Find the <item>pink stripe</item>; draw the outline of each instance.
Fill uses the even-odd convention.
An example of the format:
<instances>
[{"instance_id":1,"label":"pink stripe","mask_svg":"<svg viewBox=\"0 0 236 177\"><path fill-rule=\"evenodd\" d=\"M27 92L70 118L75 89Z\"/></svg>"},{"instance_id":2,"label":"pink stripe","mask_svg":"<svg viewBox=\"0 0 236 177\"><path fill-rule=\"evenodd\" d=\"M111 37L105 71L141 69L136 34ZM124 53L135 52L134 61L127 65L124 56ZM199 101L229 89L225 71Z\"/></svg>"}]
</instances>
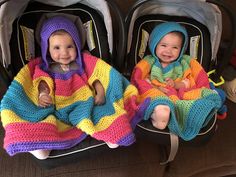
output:
<instances>
[{"instance_id":1,"label":"pink stripe","mask_svg":"<svg viewBox=\"0 0 236 177\"><path fill-rule=\"evenodd\" d=\"M124 105L125 111L126 109L128 116L127 114L127 119L128 117L130 122L132 117L133 118L135 114L138 109L138 106L136 100L137 102L137 96L132 96L132 97L125 101Z\"/></svg>"},{"instance_id":2,"label":"pink stripe","mask_svg":"<svg viewBox=\"0 0 236 177\"><path fill-rule=\"evenodd\" d=\"M76 128L72 128L68 130L63 132L59 132L57 131L57 127L51 124L45 123L11 123L13 124L8 124L5 128L5 136L4 143L5 145L14 143L23 142L29 142L50 141L64 141L79 138L83 133L82 131Z\"/></svg>"},{"instance_id":3,"label":"pink stripe","mask_svg":"<svg viewBox=\"0 0 236 177\"><path fill-rule=\"evenodd\" d=\"M83 54L85 69L86 73L88 78L91 77L91 76L94 71L94 69L98 60L97 59L97 58L93 56L86 53Z\"/></svg>"},{"instance_id":4,"label":"pink stripe","mask_svg":"<svg viewBox=\"0 0 236 177\"><path fill-rule=\"evenodd\" d=\"M49 77L48 73L47 73L40 69L39 64L41 63L41 59L40 58L36 58L29 62L28 67L30 71L31 77L31 78L36 79L42 76Z\"/></svg>"},{"instance_id":5,"label":"pink stripe","mask_svg":"<svg viewBox=\"0 0 236 177\"><path fill-rule=\"evenodd\" d=\"M61 89L56 89L55 94L61 96L69 96L73 94L74 92L78 90L82 87L86 85L86 84L82 78L78 75L73 75L70 79L66 80L62 80L56 79L55 82L56 88L60 88Z\"/></svg>"},{"instance_id":6,"label":"pink stripe","mask_svg":"<svg viewBox=\"0 0 236 177\"><path fill-rule=\"evenodd\" d=\"M129 134L132 133L132 129L128 121L127 115L122 115L116 119L108 128L104 130L93 134L92 137L96 138L96 139L105 141L106 142L114 143L114 144L118 143L121 139L125 137Z\"/></svg>"},{"instance_id":7,"label":"pink stripe","mask_svg":"<svg viewBox=\"0 0 236 177\"><path fill-rule=\"evenodd\" d=\"M202 69L198 74L196 80L196 84L198 88L204 87L209 88L210 88L208 77L205 71Z\"/></svg>"},{"instance_id":8,"label":"pink stripe","mask_svg":"<svg viewBox=\"0 0 236 177\"><path fill-rule=\"evenodd\" d=\"M133 75L131 79L131 83L135 85L138 89L140 94L142 94L151 89L153 86L147 82L143 77L142 79L143 75L142 77L143 74L141 69L137 67L134 70Z\"/></svg>"},{"instance_id":9,"label":"pink stripe","mask_svg":"<svg viewBox=\"0 0 236 177\"><path fill-rule=\"evenodd\" d=\"M27 64L29 65L27 65L30 71L31 77L33 77L35 69L35 66L39 64L40 62L40 58L37 58L32 60Z\"/></svg>"}]
</instances>

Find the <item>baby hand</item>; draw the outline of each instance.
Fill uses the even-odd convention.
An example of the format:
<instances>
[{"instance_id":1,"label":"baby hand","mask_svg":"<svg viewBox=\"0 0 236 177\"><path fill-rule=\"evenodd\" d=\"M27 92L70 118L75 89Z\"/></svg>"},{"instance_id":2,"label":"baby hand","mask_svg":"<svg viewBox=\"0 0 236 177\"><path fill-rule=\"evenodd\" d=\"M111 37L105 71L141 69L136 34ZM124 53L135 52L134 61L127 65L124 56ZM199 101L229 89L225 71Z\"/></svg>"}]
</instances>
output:
<instances>
[{"instance_id":1,"label":"baby hand","mask_svg":"<svg viewBox=\"0 0 236 177\"><path fill-rule=\"evenodd\" d=\"M40 107L46 107L51 105L52 103L52 99L50 95L47 93L43 92L39 94L38 103Z\"/></svg>"},{"instance_id":2,"label":"baby hand","mask_svg":"<svg viewBox=\"0 0 236 177\"><path fill-rule=\"evenodd\" d=\"M190 80L186 78L181 81L184 85L185 88L189 88L190 86Z\"/></svg>"},{"instance_id":3,"label":"baby hand","mask_svg":"<svg viewBox=\"0 0 236 177\"><path fill-rule=\"evenodd\" d=\"M99 94L95 95L94 101L95 105L101 105L105 103L105 96L101 95L97 95Z\"/></svg>"},{"instance_id":4,"label":"baby hand","mask_svg":"<svg viewBox=\"0 0 236 177\"><path fill-rule=\"evenodd\" d=\"M150 79L146 78L145 81L146 81L151 84L151 83Z\"/></svg>"},{"instance_id":5,"label":"baby hand","mask_svg":"<svg viewBox=\"0 0 236 177\"><path fill-rule=\"evenodd\" d=\"M175 83L173 79L169 78L166 78L166 81L165 79L167 86L174 88L175 87Z\"/></svg>"},{"instance_id":6,"label":"baby hand","mask_svg":"<svg viewBox=\"0 0 236 177\"><path fill-rule=\"evenodd\" d=\"M157 88L162 92L166 94L169 92L169 89L168 89L164 87L159 86L161 87Z\"/></svg>"}]
</instances>

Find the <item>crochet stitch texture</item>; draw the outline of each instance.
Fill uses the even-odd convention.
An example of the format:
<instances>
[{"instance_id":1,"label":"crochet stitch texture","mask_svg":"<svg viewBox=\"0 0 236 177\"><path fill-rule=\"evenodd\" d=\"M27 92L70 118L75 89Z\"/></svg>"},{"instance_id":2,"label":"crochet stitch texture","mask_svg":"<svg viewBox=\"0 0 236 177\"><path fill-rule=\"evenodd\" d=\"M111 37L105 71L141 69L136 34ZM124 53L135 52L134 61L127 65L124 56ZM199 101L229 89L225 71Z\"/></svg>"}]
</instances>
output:
<instances>
[{"instance_id":1,"label":"crochet stitch texture","mask_svg":"<svg viewBox=\"0 0 236 177\"><path fill-rule=\"evenodd\" d=\"M39 149L63 149L70 148L79 143L89 135L95 139L123 146L130 146L135 140L135 136L133 130L136 124L141 120L148 101L143 104L137 104L138 93L136 88L124 77L116 70L101 59L85 53L82 54L80 40L77 28L70 20L62 16L54 16L44 22L40 31L41 41L41 58L36 58L23 67L14 79L6 93L1 101L1 120L5 130L4 147L9 154L13 155L17 153L31 151ZM48 54L48 40L52 33L58 30L64 30L70 34L77 48L77 56L76 61L78 69L62 73L50 70L49 64L52 60ZM50 92L53 102L51 106L44 108L38 106L39 84L42 80L46 82L49 87ZM100 81L105 91L105 104L98 106L94 104L94 94L93 84L95 80Z\"/></svg>"},{"instance_id":2,"label":"crochet stitch texture","mask_svg":"<svg viewBox=\"0 0 236 177\"><path fill-rule=\"evenodd\" d=\"M133 130L136 124L142 119L144 111L148 102L138 105L137 102L137 89L126 80L120 73L100 59L87 54L83 54L85 71L82 77L76 73L71 77L65 80L58 78L54 82L50 75L40 69L39 65L42 60L38 58L29 62L28 64L24 66L14 79L7 92L1 102L1 120L5 130L4 147L9 154L13 155L20 152L26 152L38 149L64 149L72 147L79 143L88 136L90 136L98 140L109 142L123 146L129 146L135 141L135 137ZM53 105L46 108L42 108L37 106L38 91L37 86L41 80L46 80L51 90L55 90L51 94L54 101ZM92 84L94 80L99 79L105 89L106 101L104 105L94 106L94 93L83 79L83 77L87 77L88 83Z\"/></svg>"},{"instance_id":3,"label":"crochet stitch texture","mask_svg":"<svg viewBox=\"0 0 236 177\"><path fill-rule=\"evenodd\" d=\"M187 46L187 39L188 39L186 30L176 22L167 22L156 26L150 35L149 44L149 48L152 55L144 57L134 68L131 78L131 83L137 87L142 101L149 97L151 101L145 113L144 118L146 121L150 118L153 111L157 105L168 105L171 111L170 116L170 120L168 126L169 130L180 137L184 140L188 141L197 136L202 127L204 127L218 110L222 107L223 101L217 92L211 89L210 88L209 82L207 74L195 58L183 54ZM165 35L173 31L177 31L183 34L183 46L178 58L163 68L156 54L156 46ZM188 79L190 83L190 88L181 88L177 90L168 86L165 81L168 78L172 78L175 82L179 82L185 79ZM161 86L169 90L167 94L162 92L157 88Z\"/></svg>"}]
</instances>

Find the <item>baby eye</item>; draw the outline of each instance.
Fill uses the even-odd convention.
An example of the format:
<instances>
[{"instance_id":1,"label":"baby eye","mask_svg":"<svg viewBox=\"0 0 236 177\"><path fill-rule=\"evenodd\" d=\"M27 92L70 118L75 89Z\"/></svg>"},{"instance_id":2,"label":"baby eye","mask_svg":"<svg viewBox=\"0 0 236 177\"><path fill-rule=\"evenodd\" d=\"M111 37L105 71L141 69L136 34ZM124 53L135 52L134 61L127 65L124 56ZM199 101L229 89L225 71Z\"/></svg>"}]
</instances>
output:
<instances>
[{"instance_id":1,"label":"baby eye","mask_svg":"<svg viewBox=\"0 0 236 177\"><path fill-rule=\"evenodd\" d=\"M54 46L54 48L52 49L58 50L61 48L58 46Z\"/></svg>"},{"instance_id":2,"label":"baby eye","mask_svg":"<svg viewBox=\"0 0 236 177\"><path fill-rule=\"evenodd\" d=\"M68 48L74 48L74 45L69 45Z\"/></svg>"}]
</instances>

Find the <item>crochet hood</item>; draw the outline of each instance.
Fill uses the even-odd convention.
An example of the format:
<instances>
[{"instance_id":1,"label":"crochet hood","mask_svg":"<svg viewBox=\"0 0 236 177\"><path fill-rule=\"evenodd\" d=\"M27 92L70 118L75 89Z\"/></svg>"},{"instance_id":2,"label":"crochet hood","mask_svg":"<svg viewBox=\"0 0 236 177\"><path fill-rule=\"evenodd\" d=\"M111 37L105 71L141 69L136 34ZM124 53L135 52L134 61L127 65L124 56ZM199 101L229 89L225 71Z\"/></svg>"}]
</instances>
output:
<instances>
[{"instance_id":1,"label":"crochet hood","mask_svg":"<svg viewBox=\"0 0 236 177\"><path fill-rule=\"evenodd\" d=\"M171 32L178 31L176 32L180 32L183 34L184 38L183 40L184 40L182 48L180 52L180 54L177 60L174 62L172 63L178 62L183 55L187 47L188 40L188 36L187 32L185 28L179 24L175 22L165 22L156 26L153 30L150 35L149 42L149 48L151 53L157 60L159 63L159 59L156 55L156 47L160 40L167 34Z\"/></svg>"},{"instance_id":2,"label":"crochet hood","mask_svg":"<svg viewBox=\"0 0 236 177\"><path fill-rule=\"evenodd\" d=\"M59 30L64 30L69 33L74 41L77 48L77 56L76 61L79 66L79 73L82 73L83 69L82 57L81 52L81 42L79 37L79 33L75 25L72 21L67 18L63 16L55 16L46 20L43 24L41 28L40 35L41 52L41 56L43 60L44 65L42 66L47 70L49 66L49 62L51 61L51 58L49 54L48 53L48 40L52 33Z\"/></svg>"}]
</instances>

